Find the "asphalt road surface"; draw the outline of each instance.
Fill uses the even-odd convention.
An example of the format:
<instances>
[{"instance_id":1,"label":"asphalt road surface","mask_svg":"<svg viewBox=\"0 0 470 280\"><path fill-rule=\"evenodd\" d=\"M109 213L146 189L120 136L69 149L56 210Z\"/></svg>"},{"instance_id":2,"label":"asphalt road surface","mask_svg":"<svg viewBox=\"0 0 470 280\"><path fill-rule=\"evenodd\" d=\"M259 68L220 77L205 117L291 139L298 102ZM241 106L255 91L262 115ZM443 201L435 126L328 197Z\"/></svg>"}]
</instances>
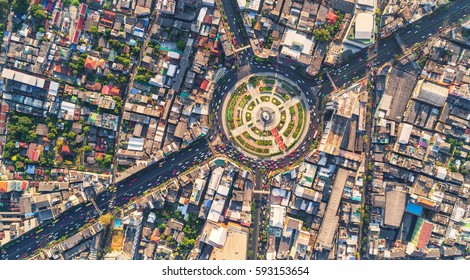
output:
<instances>
[{"instance_id":1,"label":"asphalt road surface","mask_svg":"<svg viewBox=\"0 0 470 280\"><path fill-rule=\"evenodd\" d=\"M371 64L381 65L393 59L395 55L399 55L403 52L393 34L379 41L378 48L376 55L369 57L369 52L367 48L357 53L347 61L333 67L326 68L313 78L307 79L300 74L291 66L276 62L266 63L257 62L251 49L244 50L240 55L241 64L239 71L231 70L225 77L223 83L219 83L214 92L211 109L217 125L214 129L211 138L219 134L224 143L223 151L233 151L234 155L245 164L253 168L265 168L269 169L283 167L304 156L308 149L301 150L304 146L308 148L317 127L321 121L319 114L321 98L331 92L333 88L325 74L327 70L338 88L351 84L354 78L358 79L365 76ZM305 93L310 110L311 118L310 130L301 146L287 157L281 159L273 163L268 159L250 160L240 156L224 133L221 122L223 117L222 106L223 100L234 86L238 80L248 75L262 72L271 72L283 75L294 81ZM433 35L439 34L439 28L448 26L462 18L469 10L470 2L465 0L457 0L436 11L431 15L423 18L396 32L407 47L426 40ZM224 10L230 28L239 45L245 45L250 44L241 33L241 29L237 25L239 16L234 7L234 1L223 0Z\"/></svg>"},{"instance_id":2,"label":"asphalt road surface","mask_svg":"<svg viewBox=\"0 0 470 280\"><path fill-rule=\"evenodd\" d=\"M350 83L353 77L362 77L368 69L366 65L370 62L380 64L390 61L396 53L401 55L401 51L393 35L392 35L379 41L379 48L376 57L367 57L367 49L360 52L351 60L325 70L312 79L306 79L287 65L277 63L267 64L255 62L252 50L243 51L243 61L248 68L244 75L252 73L267 72L273 71L286 76L296 82L306 95L310 106L318 104L319 100L323 96L331 91L332 87L323 72L329 71L337 87ZM118 184L116 192L116 199L115 206L121 206L128 202L132 197L137 196L149 189L160 184L182 172L194 165L212 156L207 141L204 139L197 142L193 146L175 154L161 164L153 165L140 172L136 180L129 178ZM89 221L97 217L97 213L91 202L69 210L55 220L34 229L0 248L0 259L21 259L26 257L52 241L60 238L65 235L70 235ZM438 33L439 27L445 27L458 21L465 14L469 12L470 1L464 0L456 0L445 7L397 32L406 46L421 42ZM241 23L233 22L233 18L238 18L236 11L227 4L235 1L223 0L225 12L234 35L239 43L247 44L237 26ZM225 83L217 88L214 94L212 108L217 105L224 96L225 86L232 87L240 77L234 72L228 75ZM110 189L96 196L95 200L102 213L109 212L109 203L113 195ZM289 163L293 158L285 158L279 164ZM311 106L311 114L315 113L319 108ZM302 157L301 153L294 153L295 158ZM313 118L314 125L317 118ZM307 138L307 142L312 140ZM319 90L318 92L311 89Z\"/></svg>"},{"instance_id":3,"label":"asphalt road surface","mask_svg":"<svg viewBox=\"0 0 470 280\"><path fill-rule=\"evenodd\" d=\"M201 139L186 149L176 153L168 158L161 164L157 163L150 167L142 171L134 178L130 178L118 183L117 189L115 194L116 198L115 206L120 207L126 203L132 198L140 195L148 189L159 185L185 171L197 164L209 159L213 155L205 139ZM98 213L92 204L89 201L87 204L73 208L61 215L55 220L32 230L19 238L8 243L0 249L0 255L1 259L22 259L35 252L41 247L46 245L50 242L60 238L65 235L70 236L89 221L98 218ZM98 195L95 200L100 210L104 213L109 212L109 203L113 195L111 188Z\"/></svg>"}]
</instances>

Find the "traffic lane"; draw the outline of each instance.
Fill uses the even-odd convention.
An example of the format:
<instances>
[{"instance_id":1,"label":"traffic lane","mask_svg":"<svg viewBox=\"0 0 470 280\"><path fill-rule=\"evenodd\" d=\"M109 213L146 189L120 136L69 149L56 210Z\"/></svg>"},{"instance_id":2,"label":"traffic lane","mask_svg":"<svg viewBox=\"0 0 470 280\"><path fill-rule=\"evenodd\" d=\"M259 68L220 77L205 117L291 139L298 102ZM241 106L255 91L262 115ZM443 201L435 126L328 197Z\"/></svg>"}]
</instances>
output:
<instances>
[{"instance_id":1,"label":"traffic lane","mask_svg":"<svg viewBox=\"0 0 470 280\"><path fill-rule=\"evenodd\" d=\"M42 231L38 233L39 228L25 236L24 238L16 239L15 243L7 248L8 255L8 259L13 258L18 258L12 255L16 253L20 258L25 252L29 250L31 254L32 245L37 242L33 240L50 233L57 233L61 236L71 230L76 230L90 220L83 218L86 212L86 217L96 212L93 205L89 204L84 206L77 211L68 212L64 215L59 217L57 222L45 225ZM189 150L194 148L193 157L197 156L198 151L195 150L202 148L201 152L204 152L208 150L208 146L206 141L202 140L191 148L187 148L186 153L179 153L178 159L175 159L175 163L160 171L161 175L170 168L174 168L174 165L186 159L190 158L187 154ZM100 206L106 205L111 197L108 191L106 191L96 197L102 202L97 205L101 208ZM152 177L152 176L148 170L140 179ZM128 191L132 191L140 187L139 185L126 190ZM123 195L124 192L116 196L119 197ZM76 222L71 227L70 222ZM120 189L125 190L122 184ZM102 196L106 199L101 199Z\"/></svg>"},{"instance_id":2,"label":"traffic lane","mask_svg":"<svg viewBox=\"0 0 470 280\"><path fill-rule=\"evenodd\" d=\"M459 10L463 10L470 5L467 0L457 0L448 4L447 8L440 9L436 11L429 16L426 16L415 22L396 32L400 34L400 35L409 34L408 32L418 30L424 26L434 23L438 22L444 19L450 14L454 12Z\"/></svg>"},{"instance_id":3,"label":"traffic lane","mask_svg":"<svg viewBox=\"0 0 470 280\"><path fill-rule=\"evenodd\" d=\"M241 29L239 28L244 28L243 24L238 22L238 18L240 18L240 17L239 13L234 10L233 4L231 0L224 0L222 1L223 5L223 9L229 25L231 33L232 32L233 33L236 40L241 43L241 42L245 43L244 37L239 33L241 33Z\"/></svg>"},{"instance_id":4,"label":"traffic lane","mask_svg":"<svg viewBox=\"0 0 470 280\"><path fill-rule=\"evenodd\" d=\"M139 196L148 189L155 187L187 170L193 166L209 159L213 155L205 140L205 146L199 146L192 148L194 149L192 154L184 154L173 160L170 160L171 164L161 168L157 168L158 173L156 173L144 176L140 176L138 181L133 182L130 186L120 188L121 192L117 194L115 203L117 207L124 204L136 196ZM97 207L105 207L107 203L106 201L99 202ZM174 170L171 173L170 170Z\"/></svg>"},{"instance_id":5,"label":"traffic lane","mask_svg":"<svg viewBox=\"0 0 470 280\"><path fill-rule=\"evenodd\" d=\"M23 258L37 251L42 245L38 240L42 238L46 238L55 240L59 237L74 231L81 227L89 221L88 219L83 219L83 215L66 215L58 218L56 223L51 223L46 225L41 232L38 233L36 229L32 234L26 234L24 238L19 238L17 242L5 249L7 253L6 255L6 259L14 260ZM77 214L85 213L88 215L92 216L95 211L93 205L83 206Z\"/></svg>"},{"instance_id":6,"label":"traffic lane","mask_svg":"<svg viewBox=\"0 0 470 280\"><path fill-rule=\"evenodd\" d=\"M297 73L297 71L287 66L280 64L276 68L267 66L264 66L260 64L253 64L251 68L252 75L253 74L264 72L273 72L271 73L276 74L282 75L286 77L295 82L295 84L299 86L305 94L305 95L310 96L312 99L314 95L312 92L311 88L318 86L318 81L306 82L304 77Z\"/></svg>"},{"instance_id":7,"label":"traffic lane","mask_svg":"<svg viewBox=\"0 0 470 280\"><path fill-rule=\"evenodd\" d=\"M167 158L160 164L156 163L152 165L148 168L135 175L131 176L131 177L119 182L116 188L117 195L125 191L127 187L131 187L132 185L139 184L155 175L155 171L168 164L172 164L172 159L179 159L183 157L188 157L194 152L193 150L199 149L203 149L208 148L208 143L204 139L200 139L194 144L188 147L181 151L174 153ZM161 164L160 168L156 167Z\"/></svg>"},{"instance_id":8,"label":"traffic lane","mask_svg":"<svg viewBox=\"0 0 470 280\"><path fill-rule=\"evenodd\" d=\"M7 249L7 259L14 259L25 258L24 253L31 254L41 247L41 243L37 239L41 237L46 237L52 233L54 237L66 235L69 231L74 232L90 220L86 219L83 219L83 213L87 213L87 216L92 215L95 211L93 205L89 205L77 212L68 213L67 215L60 217L56 223L52 223L45 227L40 233L30 234L24 238L18 239L18 242ZM203 155L213 156L208 148L200 151L196 154L193 154L193 158ZM177 161L175 159L175 164L170 166L164 170L162 170L162 173L184 161L188 162L191 158L187 157ZM127 190L134 196L133 190L141 189L147 185L137 185ZM100 203L97 203L100 208L108 203L106 200ZM181 168L177 168L180 172L190 168L189 164L185 169ZM109 197L109 193L102 196L105 198ZM117 205L121 204L121 200L115 204L117 204ZM97 199L101 198L98 195ZM119 195L118 198L123 195ZM32 251L34 247L35 251ZM123 204L127 202L122 202Z\"/></svg>"},{"instance_id":9,"label":"traffic lane","mask_svg":"<svg viewBox=\"0 0 470 280\"><path fill-rule=\"evenodd\" d=\"M449 9L442 11L438 11L432 14L432 17L425 17L419 21L413 23L409 26L396 32L406 44L410 46L425 39L424 36L437 31L442 24L442 21L448 18L451 19L451 22L455 22L466 12L462 7L468 7L470 4L463 0L451 2ZM401 52L401 49L397 51L396 46L390 47L392 45L397 45L396 39L392 35L380 40L379 48L378 52L379 56L382 52L389 53L388 55L391 56ZM368 54L368 49L366 48L357 53L354 58L365 58ZM383 63L389 60L386 57L380 56L376 58L378 62ZM349 63L347 59L345 62L332 68L333 71L340 68ZM354 63L349 66L353 71L355 63L353 62L362 62L360 61L350 61ZM307 86L316 86L311 82L307 82L310 80L306 80ZM325 73L323 70L315 76L320 76ZM422 28L421 25L429 27L431 26L433 29ZM288 71L280 70L282 72L295 74L291 71ZM459 11L455 11L455 7L461 7ZM414 30L414 32L409 32L410 30ZM448 16L452 15L452 17Z\"/></svg>"},{"instance_id":10,"label":"traffic lane","mask_svg":"<svg viewBox=\"0 0 470 280\"><path fill-rule=\"evenodd\" d=\"M170 174L167 172L164 176L163 173L152 178L152 181L146 181L142 184L129 188L126 192L118 196L117 195L116 205L119 206L126 203L135 196L139 196L149 188L156 187L174 177L187 170L192 166L200 163L204 161L209 159L212 155L211 150L201 151L206 153L199 159L194 159L199 155L194 155L194 158L185 158L185 164L180 166L174 167L168 167L167 171L175 167L175 175Z\"/></svg>"}]
</instances>

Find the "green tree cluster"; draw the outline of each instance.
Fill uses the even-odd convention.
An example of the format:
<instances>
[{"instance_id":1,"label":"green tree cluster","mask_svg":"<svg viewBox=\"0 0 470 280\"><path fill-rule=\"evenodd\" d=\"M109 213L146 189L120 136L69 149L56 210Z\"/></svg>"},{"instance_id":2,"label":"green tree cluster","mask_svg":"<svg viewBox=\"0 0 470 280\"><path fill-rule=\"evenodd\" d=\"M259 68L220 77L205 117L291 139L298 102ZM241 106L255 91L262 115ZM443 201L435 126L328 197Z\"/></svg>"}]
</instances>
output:
<instances>
[{"instance_id":1,"label":"green tree cluster","mask_svg":"<svg viewBox=\"0 0 470 280\"><path fill-rule=\"evenodd\" d=\"M43 8L41 4L37 4L30 6L30 12L33 18L37 19L38 20L42 20L46 18L47 16L47 15Z\"/></svg>"},{"instance_id":2,"label":"green tree cluster","mask_svg":"<svg viewBox=\"0 0 470 280\"><path fill-rule=\"evenodd\" d=\"M316 40L326 42L330 40L331 38L330 32L326 29L318 29L313 32Z\"/></svg>"},{"instance_id":3,"label":"green tree cluster","mask_svg":"<svg viewBox=\"0 0 470 280\"><path fill-rule=\"evenodd\" d=\"M178 40L176 43L178 49L182 51L182 49L183 51L186 45L186 42L183 40Z\"/></svg>"},{"instance_id":4,"label":"green tree cluster","mask_svg":"<svg viewBox=\"0 0 470 280\"><path fill-rule=\"evenodd\" d=\"M18 14L26 14L28 10L29 6L29 1L27 0L15 0L13 3L13 11Z\"/></svg>"}]
</instances>

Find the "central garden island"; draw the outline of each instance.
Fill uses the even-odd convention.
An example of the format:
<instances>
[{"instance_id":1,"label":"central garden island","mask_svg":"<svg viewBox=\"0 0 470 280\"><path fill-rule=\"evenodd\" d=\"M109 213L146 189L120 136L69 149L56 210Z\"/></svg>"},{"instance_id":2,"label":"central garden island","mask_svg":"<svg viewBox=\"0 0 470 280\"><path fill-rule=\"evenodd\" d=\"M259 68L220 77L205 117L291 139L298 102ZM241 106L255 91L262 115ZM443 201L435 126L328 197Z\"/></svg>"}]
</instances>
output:
<instances>
[{"instance_id":1,"label":"central garden island","mask_svg":"<svg viewBox=\"0 0 470 280\"><path fill-rule=\"evenodd\" d=\"M294 82L283 76L275 74L255 74L246 77L238 82L226 96L223 105L223 128L226 134L240 149L247 156L258 158L274 158L282 157L296 149L305 137L310 119L303 92Z\"/></svg>"}]
</instances>

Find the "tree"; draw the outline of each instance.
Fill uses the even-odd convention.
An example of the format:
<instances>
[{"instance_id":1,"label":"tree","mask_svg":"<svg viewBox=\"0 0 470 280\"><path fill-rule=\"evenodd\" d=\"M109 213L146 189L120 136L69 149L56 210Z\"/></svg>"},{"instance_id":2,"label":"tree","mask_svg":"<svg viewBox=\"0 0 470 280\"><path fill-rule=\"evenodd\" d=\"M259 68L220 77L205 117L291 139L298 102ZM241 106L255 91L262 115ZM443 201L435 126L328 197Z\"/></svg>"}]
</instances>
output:
<instances>
[{"instance_id":1,"label":"tree","mask_svg":"<svg viewBox=\"0 0 470 280\"><path fill-rule=\"evenodd\" d=\"M71 140L74 139L75 139L76 135L76 133L72 131L71 131L67 134L67 138Z\"/></svg>"},{"instance_id":2,"label":"tree","mask_svg":"<svg viewBox=\"0 0 470 280\"><path fill-rule=\"evenodd\" d=\"M76 7L78 7L80 3L79 2L78 0L72 0L72 5Z\"/></svg>"},{"instance_id":3,"label":"tree","mask_svg":"<svg viewBox=\"0 0 470 280\"><path fill-rule=\"evenodd\" d=\"M113 161L113 157L112 155L106 154L103 161L103 165L105 165L107 167L111 165Z\"/></svg>"},{"instance_id":4,"label":"tree","mask_svg":"<svg viewBox=\"0 0 470 280\"><path fill-rule=\"evenodd\" d=\"M15 0L13 6L13 11L18 14L26 14L28 10L29 5L29 1L27 0Z\"/></svg>"},{"instance_id":5,"label":"tree","mask_svg":"<svg viewBox=\"0 0 470 280\"><path fill-rule=\"evenodd\" d=\"M166 227L166 223L162 223L158 226L158 230L159 228L160 232L164 232L164 230L165 230L167 226Z\"/></svg>"},{"instance_id":6,"label":"tree","mask_svg":"<svg viewBox=\"0 0 470 280\"><path fill-rule=\"evenodd\" d=\"M109 38L110 36L111 30L112 29L106 28L104 32L104 36L105 38Z\"/></svg>"},{"instance_id":7,"label":"tree","mask_svg":"<svg viewBox=\"0 0 470 280\"><path fill-rule=\"evenodd\" d=\"M463 166L465 165L462 165L461 169L460 167L460 174L463 174L461 175L466 176L467 175L469 171Z\"/></svg>"},{"instance_id":8,"label":"tree","mask_svg":"<svg viewBox=\"0 0 470 280\"><path fill-rule=\"evenodd\" d=\"M136 46L132 48L132 54L135 55L139 55L141 50L138 46Z\"/></svg>"},{"instance_id":9,"label":"tree","mask_svg":"<svg viewBox=\"0 0 470 280\"><path fill-rule=\"evenodd\" d=\"M27 142L35 142L37 137L37 135L34 130L30 130L32 131L29 131L27 139Z\"/></svg>"},{"instance_id":10,"label":"tree","mask_svg":"<svg viewBox=\"0 0 470 280\"><path fill-rule=\"evenodd\" d=\"M115 113L119 113L122 107L123 103L122 98L118 96L114 96L113 99L116 103L115 105L115 109L114 111Z\"/></svg>"},{"instance_id":11,"label":"tree","mask_svg":"<svg viewBox=\"0 0 470 280\"><path fill-rule=\"evenodd\" d=\"M326 29L318 29L320 30L316 30L312 33L314 33L315 40L316 39L320 41L325 41L323 42L329 41L331 37L330 32Z\"/></svg>"},{"instance_id":12,"label":"tree","mask_svg":"<svg viewBox=\"0 0 470 280\"><path fill-rule=\"evenodd\" d=\"M96 156L96 161L99 166L101 166L103 162L104 158L103 156L98 156L97 158Z\"/></svg>"},{"instance_id":13,"label":"tree","mask_svg":"<svg viewBox=\"0 0 470 280\"><path fill-rule=\"evenodd\" d=\"M34 18L42 20L46 18L47 16L46 12L45 11L41 9L42 10L36 10L32 15Z\"/></svg>"},{"instance_id":14,"label":"tree","mask_svg":"<svg viewBox=\"0 0 470 280\"><path fill-rule=\"evenodd\" d=\"M71 5L72 1L73 0L63 0L63 5L67 7Z\"/></svg>"},{"instance_id":15,"label":"tree","mask_svg":"<svg viewBox=\"0 0 470 280\"><path fill-rule=\"evenodd\" d=\"M5 18L10 4L9 4L8 0L0 0L0 16L1 18ZM0 28L3 29L3 28L4 27Z\"/></svg>"},{"instance_id":16,"label":"tree","mask_svg":"<svg viewBox=\"0 0 470 280\"><path fill-rule=\"evenodd\" d=\"M92 150L91 146L87 145L83 147L85 148L83 149L85 153L92 151Z\"/></svg>"},{"instance_id":17,"label":"tree","mask_svg":"<svg viewBox=\"0 0 470 280\"><path fill-rule=\"evenodd\" d=\"M97 26L91 26L89 29L89 33L93 35L97 35L98 34L98 30Z\"/></svg>"},{"instance_id":18,"label":"tree","mask_svg":"<svg viewBox=\"0 0 470 280\"><path fill-rule=\"evenodd\" d=\"M47 15L43 9L42 5L40 4L34 4L36 5L32 5L30 8L31 15L36 19L40 19L41 20L46 18L47 16Z\"/></svg>"},{"instance_id":19,"label":"tree","mask_svg":"<svg viewBox=\"0 0 470 280\"><path fill-rule=\"evenodd\" d=\"M186 42L182 40L178 40L176 44L178 49L180 50L184 50L186 43Z\"/></svg>"},{"instance_id":20,"label":"tree","mask_svg":"<svg viewBox=\"0 0 470 280\"><path fill-rule=\"evenodd\" d=\"M457 172L458 170L457 166L453 163L450 163L449 168L452 172Z\"/></svg>"},{"instance_id":21,"label":"tree","mask_svg":"<svg viewBox=\"0 0 470 280\"><path fill-rule=\"evenodd\" d=\"M108 214L103 215L99 217L98 221L105 225L109 225L113 219L113 218L112 214L108 213Z\"/></svg>"}]
</instances>

